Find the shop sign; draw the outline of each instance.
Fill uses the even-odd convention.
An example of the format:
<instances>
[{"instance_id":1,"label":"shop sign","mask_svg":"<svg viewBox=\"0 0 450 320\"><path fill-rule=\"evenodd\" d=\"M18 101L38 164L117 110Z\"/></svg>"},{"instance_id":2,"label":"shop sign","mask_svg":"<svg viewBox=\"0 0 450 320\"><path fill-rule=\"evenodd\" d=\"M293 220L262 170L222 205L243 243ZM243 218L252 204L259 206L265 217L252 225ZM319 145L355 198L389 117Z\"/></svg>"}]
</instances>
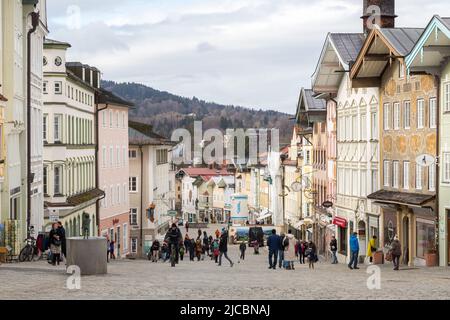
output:
<instances>
[{"instance_id":1,"label":"shop sign","mask_svg":"<svg viewBox=\"0 0 450 320\"><path fill-rule=\"evenodd\" d=\"M333 220L333 224L338 226L342 228L346 228L347 226L347 220L343 218L339 217L335 217Z\"/></svg>"},{"instance_id":2,"label":"shop sign","mask_svg":"<svg viewBox=\"0 0 450 320\"><path fill-rule=\"evenodd\" d=\"M333 205L333 202L329 201L324 201L326 202L323 202L322 206L325 208L329 208L333 207L334 203Z\"/></svg>"}]
</instances>

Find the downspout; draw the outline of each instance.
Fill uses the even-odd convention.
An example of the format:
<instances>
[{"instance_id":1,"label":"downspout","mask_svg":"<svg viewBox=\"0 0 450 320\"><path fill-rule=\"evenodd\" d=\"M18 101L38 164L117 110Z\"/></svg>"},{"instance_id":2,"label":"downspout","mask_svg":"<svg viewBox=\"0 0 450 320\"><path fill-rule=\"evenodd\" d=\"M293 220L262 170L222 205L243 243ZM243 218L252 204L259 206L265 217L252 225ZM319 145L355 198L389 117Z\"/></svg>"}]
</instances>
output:
<instances>
[{"instance_id":1,"label":"downspout","mask_svg":"<svg viewBox=\"0 0 450 320\"><path fill-rule=\"evenodd\" d=\"M99 182L99 170L100 166L99 159L99 113L104 110L108 109L109 105L107 103L105 107L99 109L99 93L96 89L95 94L95 103L96 107L95 114L95 155L96 159L95 178L95 185L96 189L100 189ZM100 236L100 201L104 199L105 195L103 197L96 200L96 217L97 231L97 235Z\"/></svg>"},{"instance_id":2,"label":"downspout","mask_svg":"<svg viewBox=\"0 0 450 320\"><path fill-rule=\"evenodd\" d=\"M436 244L436 250L438 262L438 265L440 265L440 257L439 242L440 234L439 230L440 220L440 204L439 197L440 175L441 161L440 157L441 153L440 146L440 115L441 117L440 110L441 110L440 106L441 96L440 98L441 92L441 78L439 75L435 75L435 80L437 83L436 108L436 124L437 128L436 143L436 153L438 162L434 164L436 167L435 172L436 176L435 183L436 202L435 206L436 210L436 240L435 238Z\"/></svg>"},{"instance_id":3,"label":"downspout","mask_svg":"<svg viewBox=\"0 0 450 320\"><path fill-rule=\"evenodd\" d=\"M31 234L30 230L31 222L31 192L32 184L34 180L34 176L32 176L31 167L31 108L32 110L31 103L31 36L37 29L39 22L40 17L39 12L34 11L30 13L31 18L32 28L28 31L27 36L27 238L30 238Z\"/></svg>"},{"instance_id":4,"label":"downspout","mask_svg":"<svg viewBox=\"0 0 450 320\"><path fill-rule=\"evenodd\" d=\"M139 253L143 255L144 242L143 235L143 217L144 213L143 200L143 163L144 165L143 158L143 149L141 144L139 147L141 160L140 167L140 213L141 211L140 218L140 249Z\"/></svg>"}]
</instances>

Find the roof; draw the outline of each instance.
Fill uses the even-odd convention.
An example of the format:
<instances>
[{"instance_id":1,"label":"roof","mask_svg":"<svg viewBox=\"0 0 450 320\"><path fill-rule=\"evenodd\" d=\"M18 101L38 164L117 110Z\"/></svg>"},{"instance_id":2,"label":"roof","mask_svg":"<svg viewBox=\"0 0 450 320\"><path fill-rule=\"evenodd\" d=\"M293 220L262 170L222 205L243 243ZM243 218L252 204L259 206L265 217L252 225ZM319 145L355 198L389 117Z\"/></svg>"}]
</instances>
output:
<instances>
[{"instance_id":1,"label":"roof","mask_svg":"<svg viewBox=\"0 0 450 320\"><path fill-rule=\"evenodd\" d=\"M70 44L66 42L62 42L47 38L45 38L44 42L44 46L51 47L59 47L70 48L71 46Z\"/></svg>"},{"instance_id":2,"label":"roof","mask_svg":"<svg viewBox=\"0 0 450 320\"><path fill-rule=\"evenodd\" d=\"M304 126L308 126L312 123L319 121L326 121L326 101L323 99L316 99L314 96L314 92L310 89L302 88L300 94L296 115L296 121Z\"/></svg>"},{"instance_id":3,"label":"roof","mask_svg":"<svg viewBox=\"0 0 450 320\"><path fill-rule=\"evenodd\" d=\"M352 62L356 60L359 53L363 45L365 37L363 33L330 33L330 39L335 48L337 53L343 62L348 65Z\"/></svg>"},{"instance_id":4,"label":"roof","mask_svg":"<svg viewBox=\"0 0 450 320\"><path fill-rule=\"evenodd\" d=\"M230 172L225 169L223 169L217 170L219 169L202 168L188 167L190 168L186 168L180 169L178 173L183 172L189 176L193 177L197 177L199 176L203 178L203 179L207 181L213 177L222 176L234 176L234 174Z\"/></svg>"},{"instance_id":5,"label":"roof","mask_svg":"<svg viewBox=\"0 0 450 320\"><path fill-rule=\"evenodd\" d=\"M150 125L133 121L129 121L129 144L132 145L174 145L174 143L168 139L164 137L153 132L153 127Z\"/></svg>"},{"instance_id":6,"label":"roof","mask_svg":"<svg viewBox=\"0 0 450 320\"><path fill-rule=\"evenodd\" d=\"M395 191L380 190L368 196L368 199L376 200L382 202L390 203L403 204L417 206L423 206L429 202L435 199L437 197L434 195L430 195L414 193L399 192Z\"/></svg>"},{"instance_id":7,"label":"roof","mask_svg":"<svg viewBox=\"0 0 450 320\"><path fill-rule=\"evenodd\" d=\"M434 69L440 74L440 67L443 61L450 55L449 51L450 47L450 18L441 17L437 15L434 15L416 43L414 47L405 59L406 66L411 72L420 71L429 71Z\"/></svg>"},{"instance_id":8,"label":"roof","mask_svg":"<svg viewBox=\"0 0 450 320\"><path fill-rule=\"evenodd\" d=\"M129 107L133 107L134 105L133 103L125 100L111 92L102 88L101 88L99 89L98 90L99 94L98 98L98 102L102 104L111 104L116 105Z\"/></svg>"},{"instance_id":9,"label":"roof","mask_svg":"<svg viewBox=\"0 0 450 320\"><path fill-rule=\"evenodd\" d=\"M424 29L416 28L375 28L368 36L350 72L350 76L353 81L354 88L365 87L380 87L380 79L386 68L393 60L392 57L402 58L409 54L420 37Z\"/></svg>"},{"instance_id":10,"label":"roof","mask_svg":"<svg viewBox=\"0 0 450 320\"><path fill-rule=\"evenodd\" d=\"M93 90L95 90L95 88L89 83L85 81L79 77L72 71L70 69L66 69L67 76L74 81L87 87Z\"/></svg>"},{"instance_id":11,"label":"roof","mask_svg":"<svg viewBox=\"0 0 450 320\"><path fill-rule=\"evenodd\" d=\"M424 30L423 28L382 28L378 30L381 31L380 32L398 53L398 55L403 57L410 53L414 46L417 41L418 41Z\"/></svg>"},{"instance_id":12,"label":"roof","mask_svg":"<svg viewBox=\"0 0 450 320\"><path fill-rule=\"evenodd\" d=\"M58 203L45 201L44 206L47 208L61 207L63 208L65 207L69 208L76 207L85 203L95 200L104 196L105 192L99 189L92 189L92 190L76 195L67 198L66 202Z\"/></svg>"}]
</instances>

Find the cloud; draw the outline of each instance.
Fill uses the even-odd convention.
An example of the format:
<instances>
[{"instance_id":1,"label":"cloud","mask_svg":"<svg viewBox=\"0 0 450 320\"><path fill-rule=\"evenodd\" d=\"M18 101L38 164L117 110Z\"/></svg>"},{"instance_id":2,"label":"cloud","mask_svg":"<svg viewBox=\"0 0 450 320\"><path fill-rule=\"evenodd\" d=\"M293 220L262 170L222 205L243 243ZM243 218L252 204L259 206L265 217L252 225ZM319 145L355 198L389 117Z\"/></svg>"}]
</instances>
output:
<instances>
[{"instance_id":1,"label":"cloud","mask_svg":"<svg viewBox=\"0 0 450 320\"><path fill-rule=\"evenodd\" d=\"M266 109L273 108L294 114L300 86L310 86L310 78L315 68L327 32L361 32L362 0L149 0L99 0L94 3L90 0L48 0L49 20L51 33L49 37L70 42L73 46L70 50L70 58L99 67L104 74L104 78L119 81L138 81L156 88L185 96L196 96L206 100ZM429 3L418 0L396 0L399 26L425 26L433 14L449 15L447 0L435 0ZM80 29L70 30L66 23L71 16L67 9L71 6L78 6L80 13Z\"/></svg>"}]
</instances>

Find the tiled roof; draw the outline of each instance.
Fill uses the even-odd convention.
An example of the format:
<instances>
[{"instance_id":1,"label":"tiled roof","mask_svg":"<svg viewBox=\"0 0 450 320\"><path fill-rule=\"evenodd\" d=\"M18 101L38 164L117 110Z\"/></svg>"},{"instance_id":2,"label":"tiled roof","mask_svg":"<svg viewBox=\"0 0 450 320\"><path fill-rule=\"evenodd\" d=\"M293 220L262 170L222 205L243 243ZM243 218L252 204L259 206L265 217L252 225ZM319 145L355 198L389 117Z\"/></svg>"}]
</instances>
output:
<instances>
[{"instance_id":1,"label":"tiled roof","mask_svg":"<svg viewBox=\"0 0 450 320\"><path fill-rule=\"evenodd\" d=\"M422 34L424 30L423 28L381 28L380 32L401 56L405 56L409 54L414 47L414 46L419 39Z\"/></svg>"},{"instance_id":2,"label":"tiled roof","mask_svg":"<svg viewBox=\"0 0 450 320\"><path fill-rule=\"evenodd\" d=\"M99 90L98 88L99 94L99 103L106 104L108 103L111 104L129 107L133 107L135 105L134 104L121 98L113 93L109 91L102 88L100 88Z\"/></svg>"},{"instance_id":3,"label":"tiled roof","mask_svg":"<svg viewBox=\"0 0 450 320\"><path fill-rule=\"evenodd\" d=\"M164 137L157 134L152 131L154 129L150 125L133 121L129 121L129 144L132 145L174 145L174 143Z\"/></svg>"},{"instance_id":4,"label":"tiled roof","mask_svg":"<svg viewBox=\"0 0 450 320\"><path fill-rule=\"evenodd\" d=\"M313 90L309 89L304 89L305 106L307 111L313 111L317 110L318 111L322 111L326 110L326 101L323 99L315 99Z\"/></svg>"},{"instance_id":5,"label":"tiled roof","mask_svg":"<svg viewBox=\"0 0 450 320\"><path fill-rule=\"evenodd\" d=\"M344 61L348 64L351 62L356 60L359 53L364 43L365 37L364 39L364 34L360 33L331 33L330 37L340 57Z\"/></svg>"},{"instance_id":6,"label":"tiled roof","mask_svg":"<svg viewBox=\"0 0 450 320\"><path fill-rule=\"evenodd\" d=\"M44 42L44 45L53 45L64 46L70 48L71 46L70 44L66 42L62 42L47 38L46 38Z\"/></svg>"},{"instance_id":7,"label":"tiled roof","mask_svg":"<svg viewBox=\"0 0 450 320\"><path fill-rule=\"evenodd\" d=\"M445 24L448 29L450 29L450 17L441 17L437 16L443 24Z\"/></svg>"}]
</instances>

